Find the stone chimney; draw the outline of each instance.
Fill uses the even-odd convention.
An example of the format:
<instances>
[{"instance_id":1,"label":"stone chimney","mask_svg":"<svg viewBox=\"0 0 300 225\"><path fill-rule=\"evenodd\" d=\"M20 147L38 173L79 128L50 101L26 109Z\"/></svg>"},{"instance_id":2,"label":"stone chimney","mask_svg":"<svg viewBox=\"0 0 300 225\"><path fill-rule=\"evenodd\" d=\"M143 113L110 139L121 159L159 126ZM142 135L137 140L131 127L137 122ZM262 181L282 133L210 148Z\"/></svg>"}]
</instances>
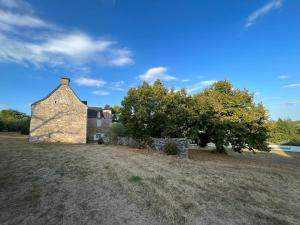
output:
<instances>
[{"instance_id":1,"label":"stone chimney","mask_svg":"<svg viewBox=\"0 0 300 225\"><path fill-rule=\"evenodd\" d=\"M60 79L61 85L69 85L70 82L70 78L62 77Z\"/></svg>"}]
</instances>

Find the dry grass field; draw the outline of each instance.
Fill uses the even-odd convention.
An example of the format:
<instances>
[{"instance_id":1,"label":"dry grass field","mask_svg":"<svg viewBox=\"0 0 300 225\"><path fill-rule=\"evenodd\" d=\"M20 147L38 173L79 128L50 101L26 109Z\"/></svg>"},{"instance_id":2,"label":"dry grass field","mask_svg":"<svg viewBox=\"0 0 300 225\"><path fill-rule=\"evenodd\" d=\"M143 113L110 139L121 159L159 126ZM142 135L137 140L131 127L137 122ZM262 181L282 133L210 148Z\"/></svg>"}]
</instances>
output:
<instances>
[{"instance_id":1,"label":"dry grass field","mask_svg":"<svg viewBox=\"0 0 300 225\"><path fill-rule=\"evenodd\" d=\"M83 225L92 224L214 224L270 224L274 225L299 224L300 218L300 153L291 153L279 152L251 154L253 153L221 155L203 151L192 150L189 159L163 155L152 151L132 149L119 146L91 145L35 144L29 144L25 136L15 134L1 133L0 138L0 224L31 224L35 225L54 224Z\"/></svg>"}]
</instances>

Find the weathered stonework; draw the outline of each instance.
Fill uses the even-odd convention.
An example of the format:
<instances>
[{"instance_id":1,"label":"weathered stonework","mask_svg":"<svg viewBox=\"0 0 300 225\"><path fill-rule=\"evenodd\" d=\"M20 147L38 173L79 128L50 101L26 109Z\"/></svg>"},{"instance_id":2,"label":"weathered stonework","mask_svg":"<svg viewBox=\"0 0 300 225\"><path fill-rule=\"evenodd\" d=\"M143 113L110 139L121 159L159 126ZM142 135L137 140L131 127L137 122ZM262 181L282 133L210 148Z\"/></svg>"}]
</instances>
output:
<instances>
[{"instance_id":1,"label":"weathered stonework","mask_svg":"<svg viewBox=\"0 0 300 225\"><path fill-rule=\"evenodd\" d=\"M146 147L151 149L160 151L164 151L164 147L167 143L171 142L175 143L179 151L179 154L182 156L187 156L188 152L189 146L190 141L186 138L152 138L152 144ZM138 146L138 144L133 138L125 137L118 137L118 139L117 144L121 145L134 146Z\"/></svg>"},{"instance_id":2,"label":"weathered stonework","mask_svg":"<svg viewBox=\"0 0 300 225\"><path fill-rule=\"evenodd\" d=\"M151 146L151 148L156 150L163 151L164 151L164 146L168 143L170 142L175 143L178 149L180 154L187 154L187 152L189 148L189 142L187 138L152 138L153 142Z\"/></svg>"},{"instance_id":3,"label":"weathered stonework","mask_svg":"<svg viewBox=\"0 0 300 225\"><path fill-rule=\"evenodd\" d=\"M52 142L75 143L86 143L87 137L87 113L88 107L83 103L80 100L69 86L69 79L65 78L61 78L61 83L49 96L37 102L32 104L32 111L30 129L30 135L29 142Z\"/></svg>"}]
</instances>

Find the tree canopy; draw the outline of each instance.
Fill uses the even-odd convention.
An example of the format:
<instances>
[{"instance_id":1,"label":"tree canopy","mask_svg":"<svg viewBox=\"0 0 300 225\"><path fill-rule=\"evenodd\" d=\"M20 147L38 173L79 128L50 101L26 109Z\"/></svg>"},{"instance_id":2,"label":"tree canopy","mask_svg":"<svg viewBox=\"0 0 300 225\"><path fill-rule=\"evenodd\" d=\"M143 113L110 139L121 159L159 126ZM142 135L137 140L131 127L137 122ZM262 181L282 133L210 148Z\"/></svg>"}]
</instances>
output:
<instances>
[{"instance_id":1,"label":"tree canopy","mask_svg":"<svg viewBox=\"0 0 300 225\"><path fill-rule=\"evenodd\" d=\"M272 143L277 144L297 145L300 145L300 130L299 121L298 123L293 121L289 119L283 119L279 118L277 121L271 122L270 123L271 129L269 141Z\"/></svg>"},{"instance_id":2,"label":"tree canopy","mask_svg":"<svg viewBox=\"0 0 300 225\"><path fill-rule=\"evenodd\" d=\"M28 134L29 133L30 117L24 113L18 111L16 110L9 109L5 110L1 110L0 113L0 131L4 130L9 131L20 131L24 134Z\"/></svg>"},{"instance_id":3,"label":"tree canopy","mask_svg":"<svg viewBox=\"0 0 300 225\"><path fill-rule=\"evenodd\" d=\"M145 82L137 88L130 88L122 103L120 119L126 129L128 135L138 139L153 137L187 137L196 140L204 146L209 142L213 142L219 151L224 151L226 146L230 144L235 151L240 151L244 148L263 150L268 150L266 142L268 135L267 112L262 104L255 104L253 100L253 95L246 90L235 89L228 81L219 81L203 91L192 96L187 95L186 89L176 90L168 89L158 80L151 84Z\"/></svg>"},{"instance_id":4,"label":"tree canopy","mask_svg":"<svg viewBox=\"0 0 300 225\"><path fill-rule=\"evenodd\" d=\"M209 88L205 89L204 91L193 96L195 103L194 108L196 108L195 112L199 120L196 129L201 130L201 133L206 135L216 146L217 150L224 151L224 146L231 144L233 150L240 151L244 148L264 150L268 150L266 142L268 135L268 127L267 122L268 116L263 104L255 104L253 100L253 95L246 90L235 89L228 81L218 81Z\"/></svg>"},{"instance_id":5,"label":"tree canopy","mask_svg":"<svg viewBox=\"0 0 300 225\"><path fill-rule=\"evenodd\" d=\"M152 86L145 81L140 87L129 89L128 93L122 102L121 117L121 121L127 129L128 133L133 137L140 139L140 138L157 137L181 137L185 132L185 121L187 118L185 114L188 110L188 105L189 97L187 97L186 91L183 89L179 91L169 90L163 86L163 85L158 79Z\"/></svg>"}]
</instances>

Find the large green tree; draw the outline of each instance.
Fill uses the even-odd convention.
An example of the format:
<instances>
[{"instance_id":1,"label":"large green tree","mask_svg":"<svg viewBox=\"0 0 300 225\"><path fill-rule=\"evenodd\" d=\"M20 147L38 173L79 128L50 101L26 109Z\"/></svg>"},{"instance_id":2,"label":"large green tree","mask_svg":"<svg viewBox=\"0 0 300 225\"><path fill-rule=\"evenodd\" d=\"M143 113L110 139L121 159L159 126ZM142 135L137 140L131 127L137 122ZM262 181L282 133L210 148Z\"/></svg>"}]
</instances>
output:
<instances>
[{"instance_id":1,"label":"large green tree","mask_svg":"<svg viewBox=\"0 0 300 225\"><path fill-rule=\"evenodd\" d=\"M200 137L205 137L216 145L217 150L221 152L225 151L225 146L231 144L233 150L240 152L244 148L263 150L268 150L266 142L268 135L268 126L267 122L268 116L266 111L262 104L255 104L253 100L253 95L246 90L235 89L228 81L218 81L209 88L205 89L204 91L193 96L194 102L193 118L196 124L194 126L194 136L197 131Z\"/></svg>"},{"instance_id":2,"label":"large green tree","mask_svg":"<svg viewBox=\"0 0 300 225\"><path fill-rule=\"evenodd\" d=\"M221 152L225 151L225 146L231 145L234 150L240 152L244 148L263 150L268 150L266 142L268 135L267 113L262 104L255 104L253 101L253 95L246 90L235 89L228 81L220 81L216 83L202 92L192 96L187 95L185 89L177 91L173 89L169 90L158 80L152 84L145 82L137 88L131 88L122 103L120 120L125 127L128 135L137 139L146 139L150 137L188 137L196 140L200 140L200 145L204 146L209 142L213 142L216 146L217 150Z\"/></svg>"},{"instance_id":3,"label":"large green tree","mask_svg":"<svg viewBox=\"0 0 300 225\"><path fill-rule=\"evenodd\" d=\"M187 97L186 91L182 89L178 91L173 90L169 90L158 80L151 85L145 82L138 87L129 89L128 93L122 102L121 116L120 118L126 129L129 135L135 138L140 139L152 137L184 137L186 130L186 122L188 118L186 112L188 109L187 105L189 101L190 97Z\"/></svg>"},{"instance_id":4,"label":"large green tree","mask_svg":"<svg viewBox=\"0 0 300 225\"><path fill-rule=\"evenodd\" d=\"M162 112L162 97L168 92L161 83L160 81L156 81L152 86L146 82L143 82L143 84L136 88L132 88L128 91L127 95L122 102L121 117L121 121L126 128L128 134L133 137L137 139L144 139L150 137L160 137L164 127L161 123L165 118Z\"/></svg>"}]
</instances>

